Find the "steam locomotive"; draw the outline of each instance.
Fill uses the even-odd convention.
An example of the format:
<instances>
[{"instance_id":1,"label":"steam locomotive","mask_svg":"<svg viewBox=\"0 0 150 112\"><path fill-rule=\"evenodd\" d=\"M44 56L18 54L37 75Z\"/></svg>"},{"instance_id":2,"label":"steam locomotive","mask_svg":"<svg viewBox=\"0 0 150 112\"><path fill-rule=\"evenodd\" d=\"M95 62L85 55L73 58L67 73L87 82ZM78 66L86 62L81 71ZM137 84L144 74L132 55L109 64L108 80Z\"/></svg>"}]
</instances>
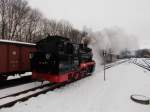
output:
<instances>
[{"instance_id":1,"label":"steam locomotive","mask_svg":"<svg viewBox=\"0 0 150 112\"><path fill-rule=\"evenodd\" d=\"M84 44L81 44L73 43L67 38L59 36L48 36L48 37L36 43L37 52L32 53L30 54L30 58L32 74L32 78L36 80L45 81L45 80L48 81L52 82L59 83L72 80L77 80L82 78L88 75L91 75L94 70L95 66L95 62L96 61L92 60L93 55L92 53L92 49L86 46L88 45Z\"/></svg>"}]
</instances>

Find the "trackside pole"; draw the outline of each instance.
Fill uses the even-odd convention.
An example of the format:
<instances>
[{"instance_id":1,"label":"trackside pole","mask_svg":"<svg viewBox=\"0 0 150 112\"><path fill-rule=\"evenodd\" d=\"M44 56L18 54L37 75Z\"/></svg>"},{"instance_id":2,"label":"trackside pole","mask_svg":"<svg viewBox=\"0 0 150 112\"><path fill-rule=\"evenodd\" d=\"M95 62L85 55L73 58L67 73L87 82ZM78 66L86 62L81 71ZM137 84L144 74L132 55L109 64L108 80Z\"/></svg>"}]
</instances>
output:
<instances>
[{"instance_id":1,"label":"trackside pole","mask_svg":"<svg viewBox=\"0 0 150 112\"><path fill-rule=\"evenodd\" d=\"M104 82L106 79L106 72L105 67L106 61L105 57L106 59L105 55L106 57L106 51L104 49L103 53L104 59Z\"/></svg>"},{"instance_id":2,"label":"trackside pole","mask_svg":"<svg viewBox=\"0 0 150 112\"><path fill-rule=\"evenodd\" d=\"M105 80L105 56L104 58L104 82Z\"/></svg>"}]
</instances>

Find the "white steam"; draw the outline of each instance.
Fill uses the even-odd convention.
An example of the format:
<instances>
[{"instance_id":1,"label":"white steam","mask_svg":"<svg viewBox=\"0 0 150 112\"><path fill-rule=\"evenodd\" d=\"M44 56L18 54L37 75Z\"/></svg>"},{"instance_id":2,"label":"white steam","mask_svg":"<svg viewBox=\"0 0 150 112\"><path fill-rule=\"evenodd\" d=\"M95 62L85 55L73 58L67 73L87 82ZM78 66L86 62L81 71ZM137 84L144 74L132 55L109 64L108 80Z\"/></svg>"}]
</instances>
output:
<instances>
[{"instance_id":1,"label":"white steam","mask_svg":"<svg viewBox=\"0 0 150 112\"><path fill-rule=\"evenodd\" d=\"M89 31L88 30L89 36L90 37L92 41L91 42L91 46L93 50L94 57L96 61L97 65L100 65L102 58L100 56L100 51L105 50L108 52L111 50L111 53L115 54L119 54L121 51L128 50L135 50L139 48L138 43L138 41L136 37L132 35L127 34L125 31L120 28L116 27L112 27L114 28L106 28L100 31L95 32Z\"/></svg>"}]
</instances>

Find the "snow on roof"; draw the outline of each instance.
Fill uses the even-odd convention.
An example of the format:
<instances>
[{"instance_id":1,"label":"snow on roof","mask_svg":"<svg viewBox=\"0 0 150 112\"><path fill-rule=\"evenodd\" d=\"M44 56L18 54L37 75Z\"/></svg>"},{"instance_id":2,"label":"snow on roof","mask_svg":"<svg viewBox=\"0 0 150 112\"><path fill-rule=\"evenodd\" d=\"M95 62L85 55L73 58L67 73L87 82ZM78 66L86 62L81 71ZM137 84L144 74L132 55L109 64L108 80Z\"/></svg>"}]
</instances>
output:
<instances>
[{"instance_id":1,"label":"snow on roof","mask_svg":"<svg viewBox=\"0 0 150 112\"><path fill-rule=\"evenodd\" d=\"M10 43L17 44L30 45L37 45L33 43L21 42L17 41L9 40L0 39L0 43Z\"/></svg>"}]
</instances>

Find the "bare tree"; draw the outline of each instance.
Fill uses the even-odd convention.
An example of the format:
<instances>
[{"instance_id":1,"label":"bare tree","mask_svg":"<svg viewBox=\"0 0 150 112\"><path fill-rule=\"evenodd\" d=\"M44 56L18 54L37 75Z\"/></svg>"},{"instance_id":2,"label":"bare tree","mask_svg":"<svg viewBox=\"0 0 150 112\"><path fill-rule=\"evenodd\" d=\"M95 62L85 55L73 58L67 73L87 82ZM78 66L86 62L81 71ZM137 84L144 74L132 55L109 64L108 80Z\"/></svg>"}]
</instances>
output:
<instances>
[{"instance_id":1,"label":"bare tree","mask_svg":"<svg viewBox=\"0 0 150 112\"><path fill-rule=\"evenodd\" d=\"M81 43L82 39L82 38L86 36L86 33L73 28L72 24L65 20L57 21L54 19L48 20L50 19L44 18L43 18L42 14L36 9L31 9L33 8L29 7L28 2L25 0L0 0L0 36L2 39L6 39L22 41L31 42L35 42L40 39L44 38L47 34L52 35L58 35L69 38L72 42Z\"/></svg>"},{"instance_id":2,"label":"bare tree","mask_svg":"<svg viewBox=\"0 0 150 112\"><path fill-rule=\"evenodd\" d=\"M27 23L25 28L25 32L26 31L24 35L25 35L25 40L28 42L32 42L32 40L35 36L36 38L36 36L39 32L41 29L38 27L40 23L39 24L41 16L41 15L39 11L37 10L31 10L29 14L29 17L27 19Z\"/></svg>"},{"instance_id":3,"label":"bare tree","mask_svg":"<svg viewBox=\"0 0 150 112\"><path fill-rule=\"evenodd\" d=\"M13 0L10 5L12 8L13 11L14 9L13 13L14 12L11 19L12 19L13 23L12 21L12 26L10 32L11 30L10 35L11 33L10 38L11 39L15 38L16 35L23 23L22 20L24 20L26 17L28 13L28 11L31 9L28 7L28 3L26 1L18 0ZM10 12L8 13L11 13L11 9Z\"/></svg>"},{"instance_id":4,"label":"bare tree","mask_svg":"<svg viewBox=\"0 0 150 112\"><path fill-rule=\"evenodd\" d=\"M72 25L67 21L66 20L62 20L58 22L58 29L59 35L70 38L70 33L73 29Z\"/></svg>"},{"instance_id":5,"label":"bare tree","mask_svg":"<svg viewBox=\"0 0 150 112\"><path fill-rule=\"evenodd\" d=\"M1 38L4 39L5 38L6 28L6 12L8 8L8 4L9 0L0 0L0 10L1 22L0 20L1 26L0 24L1 30Z\"/></svg>"}]
</instances>

